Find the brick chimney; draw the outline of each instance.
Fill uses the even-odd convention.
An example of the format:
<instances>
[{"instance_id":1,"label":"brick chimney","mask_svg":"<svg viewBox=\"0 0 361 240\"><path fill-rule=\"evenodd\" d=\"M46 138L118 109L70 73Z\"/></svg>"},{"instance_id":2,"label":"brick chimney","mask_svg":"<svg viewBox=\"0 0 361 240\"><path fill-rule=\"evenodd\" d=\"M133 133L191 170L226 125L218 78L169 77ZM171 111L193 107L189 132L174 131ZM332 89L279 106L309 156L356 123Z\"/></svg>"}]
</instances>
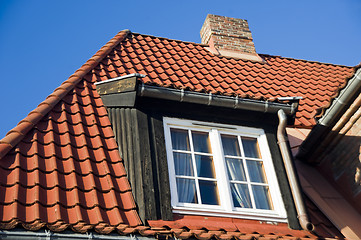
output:
<instances>
[{"instance_id":1,"label":"brick chimney","mask_svg":"<svg viewBox=\"0 0 361 240\"><path fill-rule=\"evenodd\" d=\"M256 52L255 49L252 36L249 28L247 20L240 19L220 16L208 14L200 32L202 43L209 45L209 49L212 53L228 57L232 57L239 58L256 61L263 61Z\"/></svg>"}]
</instances>

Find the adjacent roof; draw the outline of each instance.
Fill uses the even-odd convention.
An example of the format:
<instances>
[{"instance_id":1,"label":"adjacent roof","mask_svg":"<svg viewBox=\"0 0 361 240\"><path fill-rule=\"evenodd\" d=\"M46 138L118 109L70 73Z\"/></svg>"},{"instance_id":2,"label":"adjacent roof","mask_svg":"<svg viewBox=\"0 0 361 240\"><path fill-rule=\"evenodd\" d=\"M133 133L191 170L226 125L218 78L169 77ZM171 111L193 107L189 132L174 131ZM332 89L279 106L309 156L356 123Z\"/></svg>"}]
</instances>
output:
<instances>
[{"instance_id":1,"label":"adjacent roof","mask_svg":"<svg viewBox=\"0 0 361 240\"><path fill-rule=\"evenodd\" d=\"M328 102L327 104L318 109L317 110L317 114L316 112L315 118L321 118L325 115L326 111L330 109L333 103L340 97L343 91L344 95L348 95L348 98L352 99L355 96L349 96L353 94L357 95L358 89L359 87L360 89L360 82L356 83L353 87L351 87L352 81L356 82L358 81L353 78L355 78L357 73L361 67L361 63L359 64L353 68L353 74L349 75L345 82L339 87L337 91L334 95ZM343 103L343 101L340 105L344 107L343 108L347 109L349 103ZM346 89L349 88L348 92L346 93L344 92L348 90ZM335 119L338 116L334 116Z\"/></svg>"},{"instance_id":2,"label":"adjacent roof","mask_svg":"<svg viewBox=\"0 0 361 240\"><path fill-rule=\"evenodd\" d=\"M0 141L0 229L11 229L20 224L27 229L36 230L45 226L54 231L61 231L68 228L78 232L83 232L93 229L101 233L108 233L115 230L122 234L139 233L143 235L176 234L171 226L149 228L141 225L122 160L119 155L117 147L106 110L94 86L95 82L134 73L140 73L147 76L141 80L146 84L217 94L232 95L255 99L272 99L276 97L302 96L295 124L299 127L311 127L314 123L312 116L314 110L327 103L353 69L349 67L265 55L261 55L265 61L264 63L215 56L207 50L204 45L137 34L132 34L128 31L123 31L118 34L100 50ZM191 228L188 233L181 236L194 236L204 239L216 236L207 230L207 236L194 235ZM233 237L242 239L243 234L252 237L252 232L248 229L244 232L236 231ZM288 237L303 235L305 233L290 230L281 236ZM225 230L224 237L216 234L219 238L230 239Z\"/></svg>"}]
</instances>

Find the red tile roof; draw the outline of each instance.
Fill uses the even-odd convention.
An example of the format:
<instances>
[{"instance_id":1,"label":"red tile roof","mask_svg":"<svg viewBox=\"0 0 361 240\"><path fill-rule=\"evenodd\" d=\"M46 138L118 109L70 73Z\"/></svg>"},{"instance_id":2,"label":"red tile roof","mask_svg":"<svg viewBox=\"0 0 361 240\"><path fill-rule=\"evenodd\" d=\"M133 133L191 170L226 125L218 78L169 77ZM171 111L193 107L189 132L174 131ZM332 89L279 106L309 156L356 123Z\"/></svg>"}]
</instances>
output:
<instances>
[{"instance_id":1,"label":"red tile roof","mask_svg":"<svg viewBox=\"0 0 361 240\"><path fill-rule=\"evenodd\" d=\"M110 41L12 130L0 142L0 229L10 229L20 224L27 229L35 230L45 226L54 231L60 231L69 228L77 232L84 232L93 229L101 233L107 233L114 230L122 234L139 233L146 236L153 236L161 234L172 234L181 238L195 236L204 239L216 236L222 239L228 239L232 236L238 239L257 237L268 239L270 233L274 237L277 232L252 233L249 229L231 232L220 230L222 234L206 230L200 236L194 228L181 232L169 225L164 228L142 226L136 208L122 160L119 155L117 147L106 110L94 86L95 82L134 73L145 74L144 83L191 90L259 99L267 99L283 96L303 96L296 122L297 126L311 127L313 123L312 113L316 108L326 104L338 87L353 70L348 67L263 55L265 63L254 62L216 56L212 55L203 45L131 33L123 30ZM284 238L295 236L303 231L289 231L293 232L284 233Z\"/></svg>"},{"instance_id":2,"label":"red tile roof","mask_svg":"<svg viewBox=\"0 0 361 240\"><path fill-rule=\"evenodd\" d=\"M133 34L131 38L116 46L113 52L97 66L94 72L94 80L104 80L132 73L140 73L147 76L141 80L146 84L203 92L210 92L214 94L235 95L246 98L261 99L273 99L278 97L299 96L303 97L300 104L295 123L296 127L312 127L315 123L313 116L316 109L328 104L329 100L336 94L338 89L353 72L353 68L349 67L266 55L259 55L266 61L262 63L238 59L216 56L209 52L204 45L137 34Z\"/></svg>"},{"instance_id":3,"label":"red tile roof","mask_svg":"<svg viewBox=\"0 0 361 240\"><path fill-rule=\"evenodd\" d=\"M50 229L56 231L61 231L69 227L78 232L84 232L91 229L104 233L117 229L118 225L125 225L136 226L141 224L122 160L119 155L118 149L106 110L92 82L85 80L92 75L91 71L109 52L114 46L124 39L126 32L122 32L100 50L95 55L12 130L0 142L0 228L10 229L21 223L25 229L37 230L45 225Z\"/></svg>"}]
</instances>

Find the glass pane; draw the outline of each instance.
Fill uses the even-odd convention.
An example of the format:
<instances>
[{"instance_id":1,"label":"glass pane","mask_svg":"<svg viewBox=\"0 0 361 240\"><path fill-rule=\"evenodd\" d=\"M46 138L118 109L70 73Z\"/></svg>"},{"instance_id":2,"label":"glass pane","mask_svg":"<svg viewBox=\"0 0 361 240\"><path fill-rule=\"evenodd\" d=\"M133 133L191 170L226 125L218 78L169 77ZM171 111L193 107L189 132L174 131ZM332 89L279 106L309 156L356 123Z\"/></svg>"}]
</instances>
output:
<instances>
[{"instance_id":1,"label":"glass pane","mask_svg":"<svg viewBox=\"0 0 361 240\"><path fill-rule=\"evenodd\" d=\"M185 150L190 151L189 139L187 130L175 129L171 129L171 134L172 146L174 150Z\"/></svg>"},{"instance_id":2,"label":"glass pane","mask_svg":"<svg viewBox=\"0 0 361 240\"><path fill-rule=\"evenodd\" d=\"M234 207L249 208L251 208L251 201L248 186L245 184L231 184L231 189Z\"/></svg>"},{"instance_id":3,"label":"glass pane","mask_svg":"<svg viewBox=\"0 0 361 240\"><path fill-rule=\"evenodd\" d=\"M194 151L197 152L211 153L210 145L209 140L209 134L205 132L192 132L192 136L194 148Z\"/></svg>"},{"instance_id":4,"label":"glass pane","mask_svg":"<svg viewBox=\"0 0 361 240\"><path fill-rule=\"evenodd\" d=\"M195 181L191 179L176 178L177 186L178 198L179 202L188 203L198 203L196 195L196 190Z\"/></svg>"},{"instance_id":5,"label":"glass pane","mask_svg":"<svg viewBox=\"0 0 361 240\"><path fill-rule=\"evenodd\" d=\"M242 141L245 154L246 157L259 158L261 158L259 151L257 140L258 139L252 138L242 138Z\"/></svg>"},{"instance_id":6,"label":"glass pane","mask_svg":"<svg viewBox=\"0 0 361 240\"><path fill-rule=\"evenodd\" d=\"M245 173L242 160L226 158L226 162L229 179L231 180L246 181Z\"/></svg>"},{"instance_id":7,"label":"glass pane","mask_svg":"<svg viewBox=\"0 0 361 240\"><path fill-rule=\"evenodd\" d=\"M191 154L184 153L180 153L174 152L173 155L174 159L175 171L176 175L190 176L194 176L193 166L192 161Z\"/></svg>"},{"instance_id":8,"label":"glass pane","mask_svg":"<svg viewBox=\"0 0 361 240\"><path fill-rule=\"evenodd\" d=\"M273 207L270 201L270 199L269 190L267 186L252 186L254 196L257 210L258 209L266 209L270 210L274 208Z\"/></svg>"},{"instance_id":9,"label":"glass pane","mask_svg":"<svg viewBox=\"0 0 361 240\"><path fill-rule=\"evenodd\" d=\"M250 178L250 180L251 182L266 183L266 180L263 166L263 162L259 161L257 161L247 160L247 165Z\"/></svg>"},{"instance_id":10,"label":"glass pane","mask_svg":"<svg viewBox=\"0 0 361 240\"><path fill-rule=\"evenodd\" d=\"M238 142L237 137L238 136L234 136L222 135L221 137L222 141L223 149L225 155L238 156L240 156L240 151Z\"/></svg>"},{"instance_id":11,"label":"glass pane","mask_svg":"<svg viewBox=\"0 0 361 240\"><path fill-rule=\"evenodd\" d=\"M214 159L210 156L199 155L195 155L197 169L197 173L199 177L203 177L214 178L216 177L214 169L213 160Z\"/></svg>"},{"instance_id":12,"label":"glass pane","mask_svg":"<svg viewBox=\"0 0 361 240\"><path fill-rule=\"evenodd\" d=\"M219 200L217 186L216 182L200 180L199 183L200 191L202 202L202 204L219 205Z\"/></svg>"}]
</instances>

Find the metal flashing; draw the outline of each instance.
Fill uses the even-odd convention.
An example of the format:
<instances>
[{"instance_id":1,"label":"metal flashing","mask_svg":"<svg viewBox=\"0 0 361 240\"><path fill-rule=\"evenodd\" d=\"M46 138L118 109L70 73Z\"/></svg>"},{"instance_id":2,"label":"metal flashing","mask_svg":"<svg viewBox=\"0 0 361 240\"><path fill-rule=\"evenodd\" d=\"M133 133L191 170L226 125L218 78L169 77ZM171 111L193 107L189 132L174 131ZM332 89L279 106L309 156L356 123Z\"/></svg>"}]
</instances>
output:
<instances>
[{"instance_id":1,"label":"metal flashing","mask_svg":"<svg viewBox=\"0 0 361 240\"><path fill-rule=\"evenodd\" d=\"M94 83L95 85L99 85L111 82L125 79L133 77L138 77L143 78L147 76L142 74L137 73L133 73L131 74L130 74L123 76L118 77L106 80L99 82Z\"/></svg>"}]
</instances>

